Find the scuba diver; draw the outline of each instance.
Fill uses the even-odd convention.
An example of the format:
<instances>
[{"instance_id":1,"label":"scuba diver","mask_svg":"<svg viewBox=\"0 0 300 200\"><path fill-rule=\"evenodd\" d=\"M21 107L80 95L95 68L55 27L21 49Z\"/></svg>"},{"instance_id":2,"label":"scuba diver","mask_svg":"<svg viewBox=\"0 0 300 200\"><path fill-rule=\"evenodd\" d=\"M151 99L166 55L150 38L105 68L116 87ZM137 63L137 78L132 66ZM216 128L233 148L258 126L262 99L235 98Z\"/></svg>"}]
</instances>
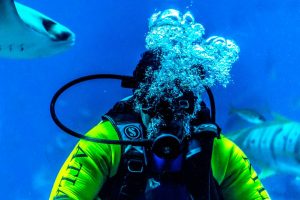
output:
<instances>
[{"instance_id":1,"label":"scuba diver","mask_svg":"<svg viewBox=\"0 0 300 200\"><path fill-rule=\"evenodd\" d=\"M149 21L149 31L146 37L146 50L143 54L133 73L133 78L123 80L122 86L133 89L133 95L118 102L102 117L102 121L84 135L74 148L62 167L53 186L49 199L77 199L81 200L104 199L118 200L161 199L184 200L231 199L270 199L268 194L246 156L238 146L221 134L221 130L215 119L215 107L213 97L210 88L218 83L226 87L230 79L230 70L232 65L238 58L239 48L234 42L218 36L214 36L204 39L204 29L202 25L196 22L190 12L183 14L176 10L170 9L153 14ZM210 109L202 99L205 92L209 95Z\"/></svg>"}]
</instances>

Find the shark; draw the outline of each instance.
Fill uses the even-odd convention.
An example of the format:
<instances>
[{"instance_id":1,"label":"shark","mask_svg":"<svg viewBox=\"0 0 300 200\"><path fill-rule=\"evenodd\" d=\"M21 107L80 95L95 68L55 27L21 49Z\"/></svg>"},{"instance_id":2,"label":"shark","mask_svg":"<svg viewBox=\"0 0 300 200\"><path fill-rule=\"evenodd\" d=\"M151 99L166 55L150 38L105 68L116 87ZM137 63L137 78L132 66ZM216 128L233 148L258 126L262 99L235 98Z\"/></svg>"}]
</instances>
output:
<instances>
[{"instance_id":1,"label":"shark","mask_svg":"<svg viewBox=\"0 0 300 200\"><path fill-rule=\"evenodd\" d=\"M75 34L68 28L34 9L12 0L0 0L0 58L27 59L44 57L56 54L66 50L73 46L75 41Z\"/></svg>"},{"instance_id":2,"label":"shark","mask_svg":"<svg viewBox=\"0 0 300 200\"><path fill-rule=\"evenodd\" d=\"M278 173L290 174L296 177L300 177L300 123L295 121L289 120L282 117L276 117L278 118L271 121L266 121L238 131L234 133L225 134L231 139L245 152L251 162L256 163L261 170L259 177L263 179Z\"/></svg>"}]
</instances>

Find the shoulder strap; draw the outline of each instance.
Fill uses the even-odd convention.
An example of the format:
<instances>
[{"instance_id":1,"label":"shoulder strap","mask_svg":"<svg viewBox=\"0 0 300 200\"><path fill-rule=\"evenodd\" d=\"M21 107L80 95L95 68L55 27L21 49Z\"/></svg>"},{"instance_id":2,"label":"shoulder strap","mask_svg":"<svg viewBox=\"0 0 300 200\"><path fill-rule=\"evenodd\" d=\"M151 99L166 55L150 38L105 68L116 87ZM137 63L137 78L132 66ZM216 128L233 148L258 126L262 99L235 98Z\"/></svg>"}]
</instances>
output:
<instances>
[{"instance_id":1,"label":"shoulder strap","mask_svg":"<svg viewBox=\"0 0 300 200\"><path fill-rule=\"evenodd\" d=\"M214 139L218 137L219 131L218 127L214 124L209 123L205 124L200 123L196 127L194 123L193 131L194 137L190 141L188 148L188 152L185 159L184 164L183 170L185 182L189 190L195 199L200 200L218 200L222 199L222 195L219 190L218 185L213 176L211 166L211 160L213 148Z\"/></svg>"},{"instance_id":2,"label":"shoulder strap","mask_svg":"<svg viewBox=\"0 0 300 200\"><path fill-rule=\"evenodd\" d=\"M116 103L112 109L104 115L102 117L103 120L107 120L111 122L118 134L120 139L124 140L128 140L141 139L144 137L144 131L145 129L142 123L142 121L140 115L134 111L133 107L133 103L130 97L129 99L120 101L121 102ZM124 148L121 149L124 150Z\"/></svg>"},{"instance_id":3,"label":"shoulder strap","mask_svg":"<svg viewBox=\"0 0 300 200\"><path fill-rule=\"evenodd\" d=\"M134 199L138 196L143 194L145 190L147 178L146 167L146 159L144 151L144 147L127 145L122 147L122 155L120 163L119 169L116 175L108 180L103 187L100 193L100 196L105 199L118 200L129 200ZM117 102L112 109L102 117L104 121L105 119L111 122L118 134L120 139L125 140L144 139L144 128L139 114L134 111L132 107L132 102L130 98L129 100Z\"/></svg>"}]
</instances>

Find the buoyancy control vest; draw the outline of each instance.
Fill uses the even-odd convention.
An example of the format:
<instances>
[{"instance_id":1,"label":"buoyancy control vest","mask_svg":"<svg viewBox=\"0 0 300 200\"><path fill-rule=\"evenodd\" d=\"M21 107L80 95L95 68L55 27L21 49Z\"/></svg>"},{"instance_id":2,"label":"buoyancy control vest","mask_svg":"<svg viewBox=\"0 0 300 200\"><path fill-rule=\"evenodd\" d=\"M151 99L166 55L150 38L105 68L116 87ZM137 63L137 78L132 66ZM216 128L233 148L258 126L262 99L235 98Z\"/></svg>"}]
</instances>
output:
<instances>
[{"instance_id":1,"label":"buoyancy control vest","mask_svg":"<svg viewBox=\"0 0 300 200\"><path fill-rule=\"evenodd\" d=\"M215 106L213 96L211 90L205 86L210 102L211 113L208 118L204 115L204 118L201 114L194 119L195 124L189 123L193 129L190 139L186 139L183 144L175 135L162 133L155 140L151 139L145 138L145 132L139 114L134 112L130 103L121 101L113 109L103 116L103 120L108 120L115 126L115 130L119 133L119 140L109 140L90 137L74 131L63 124L56 115L55 108L56 101L63 92L69 88L79 83L95 79L116 79L121 80L121 87L135 89L138 83L133 77L110 74L98 74L88 76L81 77L66 84L56 92L51 101L50 108L51 117L54 121L62 130L71 135L78 138L89 141L99 143L122 145L123 150L119 172L110 180L105 185L112 185L113 190L106 190L108 186L104 186L100 194L102 194L108 191L108 195L99 195L108 199L139 199L163 199L163 192L169 196L169 194L175 194L174 199L185 199L174 191L179 191L188 192L187 196L191 199L220 199L221 195L212 174L211 163L212 150L214 138L220 136L220 130L215 121ZM155 191L152 189L156 189L158 196L152 195L144 195L149 191ZM163 159L159 159L161 155L166 157ZM178 186L183 186L184 190L181 190ZM117 186L108 183L115 182ZM177 154L175 158L169 157ZM142 138L138 140L138 135ZM164 171L164 167L169 170Z\"/></svg>"},{"instance_id":2,"label":"buoyancy control vest","mask_svg":"<svg viewBox=\"0 0 300 200\"><path fill-rule=\"evenodd\" d=\"M104 200L151 200L155 199L190 200L219 200L223 199L220 187L213 176L211 166L211 157L214 137L205 134L201 139L194 140L188 144L183 154L175 159L164 161L154 156L151 148L144 146L134 146L132 145L122 146L122 155L121 160L117 174L113 177L108 179L99 193L99 197ZM132 109L132 102L128 100L118 102L110 111L103 116L103 120L108 120L114 127L118 134L120 140L131 140L144 139L146 136L146 131L139 114ZM169 168L167 170L158 170L158 165ZM202 149L193 148L194 143L198 143L197 147ZM202 116L198 116L199 120L206 121Z\"/></svg>"}]
</instances>

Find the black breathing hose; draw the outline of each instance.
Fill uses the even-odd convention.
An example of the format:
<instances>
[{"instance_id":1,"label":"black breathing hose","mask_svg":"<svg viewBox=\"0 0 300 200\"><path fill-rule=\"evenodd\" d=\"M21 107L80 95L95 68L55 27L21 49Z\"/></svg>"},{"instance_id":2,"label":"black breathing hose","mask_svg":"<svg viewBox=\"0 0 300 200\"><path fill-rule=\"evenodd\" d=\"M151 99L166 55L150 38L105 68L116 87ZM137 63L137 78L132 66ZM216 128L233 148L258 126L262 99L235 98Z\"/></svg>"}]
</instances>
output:
<instances>
[{"instance_id":1,"label":"black breathing hose","mask_svg":"<svg viewBox=\"0 0 300 200\"><path fill-rule=\"evenodd\" d=\"M55 110L55 106L58 98L59 98L61 94L69 88L79 83L84 82L89 80L100 79L112 79L121 80L122 82L122 86L124 87L131 88L132 81L132 77L112 74L97 74L93 75L90 75L82 77L81 77L70 82L61 87L54 95L51 101L50 106L50 110L51 116L56 125L60 128L65 132L77 138L93 142L109 144L131 145L144 146L150 145L152 142L152 140L129 140L131 141L123 140L114 140L100 139L87 136L74 131L65 126L58 118Z\"/></svg>"},{"instance_id":2,"label":"black breathing hose","mask_svg":"<svg viewBox=\"0 0 300 200\"><path fill-rule=\"evenodd\" d=\"M98 143L113 144L127 145L142 146L150 146L154 141L146 139L132 140L114 140L100 139L87 136L74 131L64 125L58 118L55 110L55 106L57 101L61 94L71 87L79 83L91 80L100 79L110 79L121 80L121 86L125 88L130 88L132 89L137 87L137 83L133 77L129 76L110 74L97 74L93 75L89 75L78 78L62 86L54 95L51 101L50 106L50 113L52 118L56 125L60 128L65 132L77 138L89 141ZM215 104L213 95L209 87L205 87L207 93L209 97L211 110L211 118L213 123L215 123L216 118Z\"/></svg>"}]
</instances>

